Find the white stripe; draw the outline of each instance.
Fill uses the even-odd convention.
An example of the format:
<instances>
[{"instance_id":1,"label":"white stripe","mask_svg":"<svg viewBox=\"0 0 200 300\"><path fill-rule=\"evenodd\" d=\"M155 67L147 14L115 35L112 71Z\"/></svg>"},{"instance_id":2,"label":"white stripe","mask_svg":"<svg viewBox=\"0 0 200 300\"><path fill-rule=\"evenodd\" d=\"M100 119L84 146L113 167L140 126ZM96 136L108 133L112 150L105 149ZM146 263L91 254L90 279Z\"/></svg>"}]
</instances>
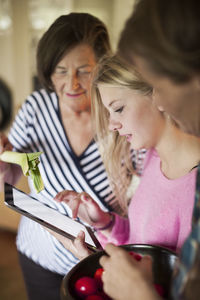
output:
<instances>
[{"instance_id":1,"label":"white stripe","mask_svg":"<svg viewBox=\"0 0 200 300\"><path fill-rule=\"evenodd\" d=\"M86 175L87 179L89 179L95 176L100 173L100 172L104 170L104 166L102 165L99 166L99 167L95 169L90 172L89 171Z\"/></svg>"},{"instance_id":2,"label":"white stripe","mask_svg":"<svg viewBox=\"0 0 200 300\"><path fill-rule=\"evenodd\" d=\"M83 171L86 172L88 172L92 169L99 163L100 165L101 161L101 158L100 157L95 161L93 162L89 165L85 167L83 167Z\"/></svg>"},{"instance_id":3,"label":"white stripe","mask_svg":"<svg viewBox=\"0 0 200 300\"><path fill-rule=\"evenodd\" d=\"M53 198L58 192L64 189L71 189L71 184L75 191L82 191L81 187L94 198L105 211L106 209L99 197L105 198L111 190L107 188L108 182L105 171L99 174L103 169L103 165L96 144L91 144L85 152L81 161L77 160L78 168L71 155L71 150L61 123L58 117L57 104L57 96L53 93L49 95L43 90L44 101L38 92L33 93L38 102L39 108L33 96L28 97L29 103L25 103L19 113L21 120L17 117L10 132L9 138L12 142L14 147L19 151L22 149L20 145L30 151L43 151L44 153L41 157L41 162L39 166L46 190L36 195L31 182L30 187L31 191L38 200L46 203L61 212L70 214L71 212L67 205L54 202ZM20 226L17 242L18 249L43 267L60 274L65 275L77 261L72 255L45 230L38 224L28 219L23 217L23 221ZM19 132L22 138L17 137L15 129ZM53 122L46 109L48 108L51 114ZM31 139L34 141L35 145L30 145ZM38 138L38 137L44 145L44 149ZM47 157L49 158L51 165L49 165ZM98 158L95 161L91 162L94 158ZM47 139L50 147L46 142ZM91 187L96 184L95 188ZM105 178L102 182L99 181ZM71 169L68 168L68 164Z\"/></svg>"},{"instance_id":4,"label":"white stripe","mask_svg":"<svg viewBox=\"0 0 200 300\"><path fill-rule=\"evenodd\" d=\"M85 164L90 162L92 160L98 157L99 155L100 154L96 151L89 156L83 159L82 159L80 163L82 164L80 165L85 165Z\"/></svg>"},{"instance_id":5,"label":"white stripe","mask_svg":"<svg viewBox=\"0 0 200 300\"><path fill-rule=\"evenodd\" d=\"M104 173L101 174L93 179L92 181L91 179L91 184L94 185L95 185L102 180L106 178L106 174Z\"/></svg>"}]
</instances>

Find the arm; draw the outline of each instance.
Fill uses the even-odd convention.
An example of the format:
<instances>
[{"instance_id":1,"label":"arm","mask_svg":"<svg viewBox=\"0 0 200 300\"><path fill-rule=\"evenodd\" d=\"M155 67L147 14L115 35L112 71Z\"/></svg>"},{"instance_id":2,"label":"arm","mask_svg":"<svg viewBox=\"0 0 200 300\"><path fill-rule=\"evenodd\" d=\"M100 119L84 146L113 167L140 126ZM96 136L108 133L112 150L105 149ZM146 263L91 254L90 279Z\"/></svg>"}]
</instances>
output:
<instances>
[{"instance_id":1,"label":"arm","mask_svg":"<svg viewBox=\"0 0 200 300\"><path fill-rule=\"evenodd\" d=\"M7 163L0 160L0 190L4 189L3 188L4 182L5 182L9 183L13 185L18 181L22 174L21 168L18 166L14 164ZM0 134L0 154L4 152L5 151L10 151L14 148L13 147L6 136L4 134Z\"/></svg>"},{"instance_id":2,"label":"arm","mask_svg":"<svg viewBox=\"0 0 200 300\"><path fill-rule=\"evenodd\" d=\"M129 300L131 294L131 300L147 300L159 300L163 299L157 294L153 285L152 274L152 261L150 257L144 256L141 261L137 261L130 256L128 252L122 249L111 244L109 244L104 248L109 256L102 256L100 259L100 263L104 269L102 278L104 286L104 291L112 298L116 300Z\"/></svg>"},{"instance_id":3,"label":"arm","mask_svg":"<svg viewBox=\"0 0 200 300\"><path fill-rule=\"evenodd\" d=\"M79 194L73 191L68 191L64 190L56 195L55 200L59 202L64 201L71 209L73 218L79 217L82 220L97 230L97 236L100 242L103 246L109 242L116 244L124 244L127 240L129 236L129 223L128 219L121 217L116 214L111 214L107 212L102 211L98 205L88 194L84 192Z\"/></svg>"}]
</instances>

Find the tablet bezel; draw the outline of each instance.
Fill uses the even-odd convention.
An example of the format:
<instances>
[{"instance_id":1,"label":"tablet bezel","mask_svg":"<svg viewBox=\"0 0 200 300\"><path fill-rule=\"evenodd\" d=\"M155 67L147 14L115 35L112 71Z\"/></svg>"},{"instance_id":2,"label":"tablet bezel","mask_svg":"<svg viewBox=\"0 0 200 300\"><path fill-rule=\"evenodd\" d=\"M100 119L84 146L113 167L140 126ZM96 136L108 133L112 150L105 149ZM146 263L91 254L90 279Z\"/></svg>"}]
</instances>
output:
<instances>
[{"instance_id":1,"label":"tablet bezel","mask_svg":"<svg viewBox=\"0 0 200 300\"><path fill-rule=\"evenodd\" d=\"M21 193L26 195L26 197L30 197L31 199L36 201L50 209L54 210L54 209L39 201L35 198L30 195L29 195L15 187L7 183L5 183L4 188L4 202L6 206L19 213L29 218L46 227L60 234L65 237L70 238L68 239L74 240L76 237L65 231L55 226L40 218L21 208L14 204L13 193L14 189ZM73 222L77 222L80 226L81 228L83 225L87 232L90 236L95 245L95 246L92 245L88 243L86 243L87 247L94 252L99 251L97 250L102 250L102 247L91 228L81 223L76 220L72 219L68 216L63 215L67 218L70 218ZM61 214L60 212L56 210L56 212Z\"/></svg>"}]
</instances>

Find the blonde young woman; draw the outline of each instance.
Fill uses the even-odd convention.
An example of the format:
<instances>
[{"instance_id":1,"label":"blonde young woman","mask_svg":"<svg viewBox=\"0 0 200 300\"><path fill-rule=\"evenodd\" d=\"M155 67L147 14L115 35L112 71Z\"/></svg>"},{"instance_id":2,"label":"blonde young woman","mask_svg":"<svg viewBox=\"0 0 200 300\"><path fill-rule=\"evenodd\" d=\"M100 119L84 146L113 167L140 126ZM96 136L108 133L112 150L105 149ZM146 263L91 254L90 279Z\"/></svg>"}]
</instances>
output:
<instances>
[{"instance_id":1,"label":"blonde young woman","mask_svg":"<svg viewBox=\"0 0 200 300\"><path fill-rule=\"evenodd\" d=\"M95 93L93 108L96 122L97 136L101 147L107 150L107 155L102 156L112 183L120 176L126 163L127 150L123 146L123 140L128 141L133 149L138 150L144 148L148 149L144 165L144 169L140 183L128 207L128 218L122 218L116 214L104 213L88 194L82 193L73 198L70 191L63 191L56 196L55 200L67 203L73 211L74 217L78 216L96 229L99 240L104 245L109 242L116 244L139 243L146 243L164 246L178 251L182 245L191 228L191 220L194 201L196 171L195 167L198 163L200 148L200 140L181 131L171 119L165 113L161 112L152 104L151 88L139 78L138 74L130 72L116 56L102 60L93 84ZM85 255L89 254L84 245L84 234L82 232L73 245L76 254L81 252ZM121 188L117 180L116 190L120 193ZM112 141L108 147L110 138L112 134Z\"/></svg>"}]
</instances>

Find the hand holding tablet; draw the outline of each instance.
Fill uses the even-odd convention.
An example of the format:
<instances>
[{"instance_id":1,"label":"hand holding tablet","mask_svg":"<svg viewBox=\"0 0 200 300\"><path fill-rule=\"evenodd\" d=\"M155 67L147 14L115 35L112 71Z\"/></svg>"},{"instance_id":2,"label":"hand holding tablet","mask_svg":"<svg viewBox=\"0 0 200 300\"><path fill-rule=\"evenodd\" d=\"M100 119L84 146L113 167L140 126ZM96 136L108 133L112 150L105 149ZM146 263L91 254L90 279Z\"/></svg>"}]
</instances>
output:
<instances>
[{"instance_id":1,"label":"hand holding tablet","mask_svg":"<svg viewBox=\"0 0 200 300\"><path fill-rule=\"evenodd\" d=\"M40 202L36 199L12 186L12 185L5 183L5 204L12 209L19 213L24 215L54 231L72 240L74 240L77 236L81 230L85 232L85 240L87 247L91 250L95 251L102 248L95 235L91 228L55 210Z\"/></svg>"}]
</instances>

